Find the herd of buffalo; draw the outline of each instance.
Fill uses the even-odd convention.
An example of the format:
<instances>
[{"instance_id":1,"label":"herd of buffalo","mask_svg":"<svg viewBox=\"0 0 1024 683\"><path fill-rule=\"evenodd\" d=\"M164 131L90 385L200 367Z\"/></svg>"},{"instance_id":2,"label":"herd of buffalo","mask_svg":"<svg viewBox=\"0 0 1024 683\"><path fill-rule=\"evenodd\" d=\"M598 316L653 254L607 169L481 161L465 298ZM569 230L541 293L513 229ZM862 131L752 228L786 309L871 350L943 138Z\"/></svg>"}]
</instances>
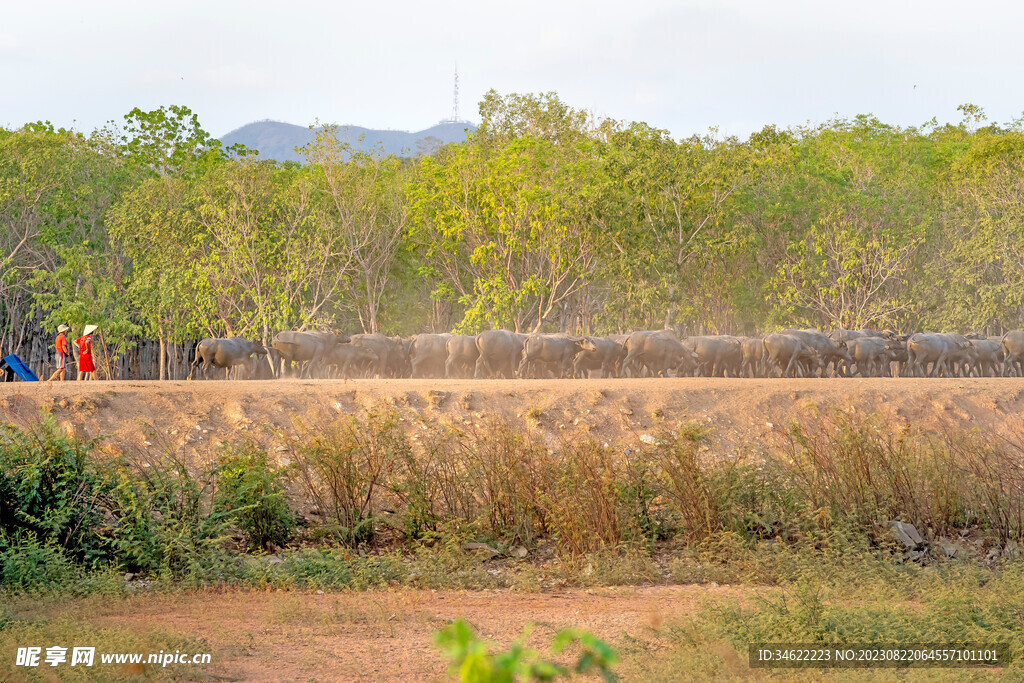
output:
<instances>
[{"instance_id":1,"label":"herd of buffalo","mask_svg":"<svg viewBox=\"0 0 1024 683\"><path fill-rule=\"evenodd\" d=\"M566 334L524 334L494 329L473 336L449 334L419 334L408 338L371 334L347 335L341 332L291 331L278 333L269 345L241 338L205 338L197 345L189 379L201 365L204 378L212 367L223 369L228 378L233 367L253 378L296 376L307 378L407 377L422 378L559 378L680 376L777 377L862 376L961 377L1024 376L1024 331L1012 331L994 338L978 334L935 333L899 334L889 331L839 329L827 334L819 331L790 329L760 337L741 337L725 335L679 337L671 330L643 331L605 336L578 336Z\"/></svg>"}]
</instances>

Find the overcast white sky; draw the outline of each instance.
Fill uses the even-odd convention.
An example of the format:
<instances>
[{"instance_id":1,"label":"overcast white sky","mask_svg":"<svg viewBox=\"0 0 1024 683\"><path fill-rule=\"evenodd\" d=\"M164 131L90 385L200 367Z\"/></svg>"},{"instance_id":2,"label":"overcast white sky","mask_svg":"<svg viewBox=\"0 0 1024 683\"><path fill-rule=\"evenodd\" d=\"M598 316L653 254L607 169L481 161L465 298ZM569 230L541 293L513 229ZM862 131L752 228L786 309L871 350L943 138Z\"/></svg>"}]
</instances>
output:
<instances>
[{"instance_id":1,"label":"overcast white sky","mask_svg":"<svg viewBox=\"0 0 1024 683\"><path fill-rule=\"evenodd\" d=\"M0 25L0 125L11 127L42 119L88 131L133 109L181 103L195 110L205 128L217 137L251 121L268 118L307 126L314 121L419 131L452 114L452 68L459 63L462 118L477 120L476 104L488 88L504 93L555 91L573 107L590 109L598 116L649 122L682 137L717 125L724 133L745 135L767 123L792 125L867 112L898 124L960 120L955 106L968 101L983 106L994 121L1008 121L1024 111L1024 2L878 2L768 1L558 0L505 2L440 0L335 2L313 0L31 1L4 3Z\"/></svg>"}]
</instances>

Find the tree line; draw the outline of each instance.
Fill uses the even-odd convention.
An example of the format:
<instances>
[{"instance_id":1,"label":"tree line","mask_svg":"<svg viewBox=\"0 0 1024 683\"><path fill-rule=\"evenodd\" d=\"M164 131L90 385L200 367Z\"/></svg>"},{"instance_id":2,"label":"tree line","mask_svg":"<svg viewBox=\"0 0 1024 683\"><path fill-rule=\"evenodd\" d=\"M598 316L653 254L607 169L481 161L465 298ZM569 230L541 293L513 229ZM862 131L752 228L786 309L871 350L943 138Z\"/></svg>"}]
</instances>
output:
<instances>
[{"instance_id":1,"label":"tree line","mask_svg":"<svg viewBox=\"0 0 1024 683\"><path fill-rule=\"evenodd\" d=\"M962 122L901 127L865 115L788 128L768 126L744 139L712 131L680 140L645 123L597 119L550 93L501 95L492 91L480 102L480 125L467 139L409 159L362 152L341 143L328 125L301 151L305 163L276 163L238 145L227 149L203 130L195 114L181 105L128 113L123 121L86 134L38 122L0 133L0 349L22 353L27 343L43 349L59 323L100 325L114 357L130 353L142 339L159 343L159 375L164 378L166 348L205 336L244 336L268 342L277 330L327 328L394 334L449 331L472 333L491 328L597 334L671 327L684 334L742 334L792 327L983 331L993 334L1022 326L1024 306L1024 118L996 125L975 105L961 105Z\"/></svg>"}]
</instances>

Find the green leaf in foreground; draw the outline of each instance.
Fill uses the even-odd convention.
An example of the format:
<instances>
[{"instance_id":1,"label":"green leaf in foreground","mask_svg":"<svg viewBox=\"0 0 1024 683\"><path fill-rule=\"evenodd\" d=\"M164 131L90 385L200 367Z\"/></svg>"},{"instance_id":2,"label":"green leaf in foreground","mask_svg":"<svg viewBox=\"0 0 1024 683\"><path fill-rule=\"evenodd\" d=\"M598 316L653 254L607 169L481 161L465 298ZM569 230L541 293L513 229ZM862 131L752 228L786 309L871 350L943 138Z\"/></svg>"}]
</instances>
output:
<instances>
[{"instance_id":1,"label":"green leaf in foreground","mask_svg":"<svg viewBox=\"0 0 1024 683\"><path fill-rule=\"evenodd\" d=\"M618 680L611 668L618 660L614 650L606 643L583 629L566 629L557 633L552 642L551 653L557 656L576 643L581 649L575 664L571 669L552 661L542 659L538 651L525 646L532 629L528 625L507 651L491 654L488 645L477 636L470 625L461 619L434 634L434 643L451 662L449 673L464 683L496 683L516 681L550 681L571 676L573 672L582 674L599 673L605 681Z\"/></svg>"}]
</instances>

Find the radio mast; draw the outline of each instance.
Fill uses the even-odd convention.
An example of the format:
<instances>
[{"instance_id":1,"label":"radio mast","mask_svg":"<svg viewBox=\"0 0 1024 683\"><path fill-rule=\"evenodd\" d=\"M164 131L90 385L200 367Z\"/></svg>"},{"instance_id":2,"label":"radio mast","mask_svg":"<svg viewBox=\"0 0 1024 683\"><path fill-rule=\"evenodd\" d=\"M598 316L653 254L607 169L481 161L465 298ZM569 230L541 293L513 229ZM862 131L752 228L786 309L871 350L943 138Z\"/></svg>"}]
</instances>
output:
<instances>
[{"instance_id":1,"label":"radio mast","mask_svg":"<svg viewBox=\"0 0 1024 683\"><path fill-rule=\"evenodd\" d=\"M457 66L457 62L455 66L454 77L453 111L452 117L453 121L459 121L459 83Z\"/></svg>"},{"instance_id":2,"label":"radio mast","mask_svg":"<svg viewBox=\"0 0 1024 683\"><path fill-rule=\"evenodd\" d=\"M457 123L461 121L459 117L459 77L456 63L454 75L453 102L452 113L450 118L442 120L441 123Z\"/></svg>"}]
</instances>

